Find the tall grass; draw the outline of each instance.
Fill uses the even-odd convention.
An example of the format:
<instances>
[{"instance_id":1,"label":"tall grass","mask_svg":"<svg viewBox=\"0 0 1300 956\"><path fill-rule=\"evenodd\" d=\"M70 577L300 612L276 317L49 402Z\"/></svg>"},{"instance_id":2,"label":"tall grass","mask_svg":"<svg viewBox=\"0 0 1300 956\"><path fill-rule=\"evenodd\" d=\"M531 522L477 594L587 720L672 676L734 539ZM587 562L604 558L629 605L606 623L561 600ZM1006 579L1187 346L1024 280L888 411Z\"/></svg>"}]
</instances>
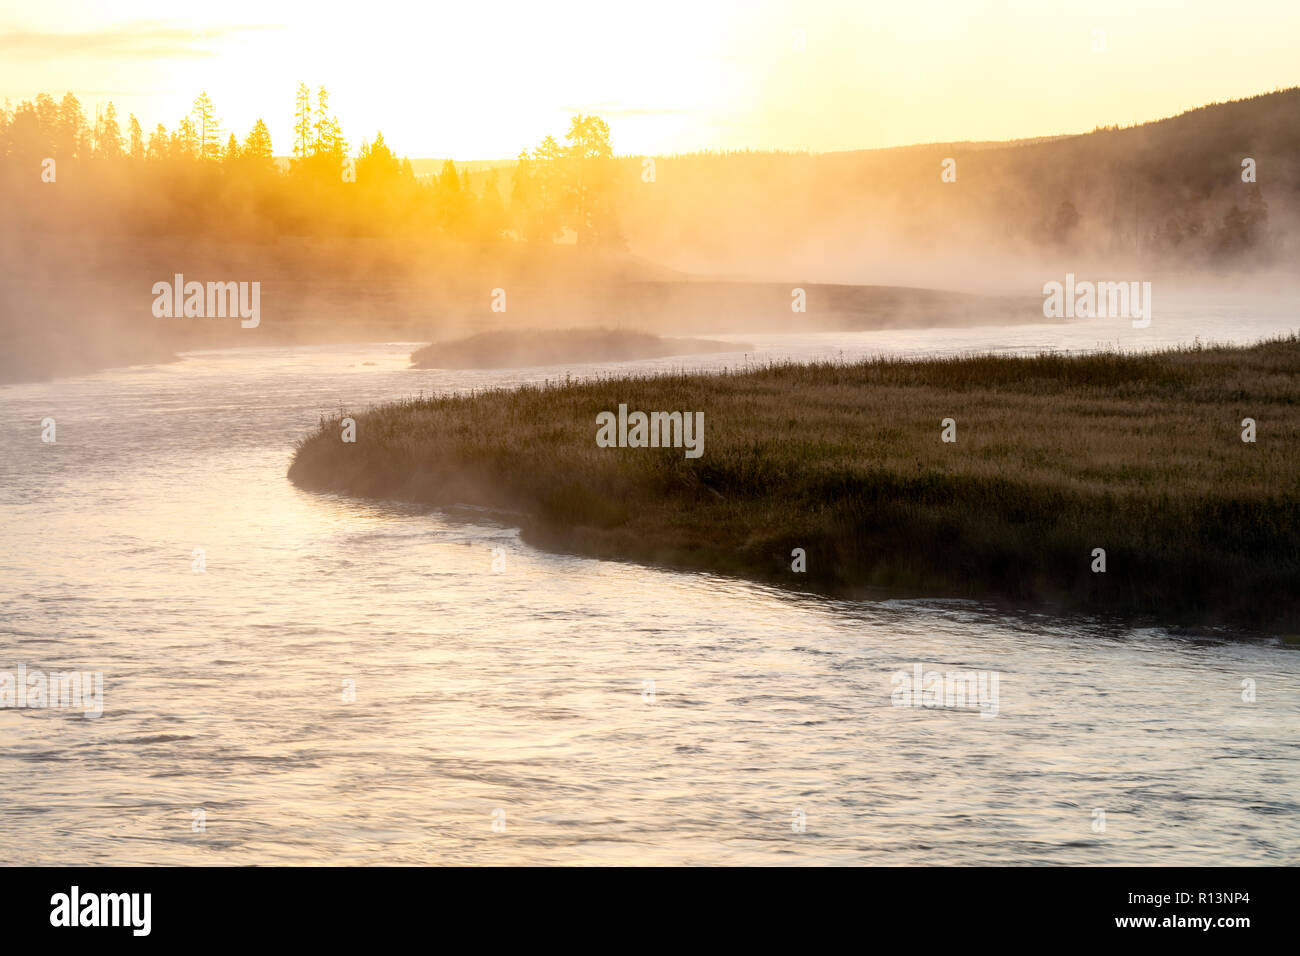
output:
<instances>
[{"instance_id":1,"label":"tall grass","mask_svg":"<svg viewBox=\"0 0 1300 956\"><path fill-rule=\"evenodd\" d=\"M1294 336L1247 348L1193 347L1151 354L1113 353L773 365L729 373L669 375L600 380L394 403L357 415L356 444L342 443L337 417L299 444L288 476L304 488L441 505L474 504L518 511L527 540L547 547L726 573L838 594L987 596L1141 615L1169 623L1222 621L1294 630L1300 616L1300 341ZM621 403L633 409L705 412L704 456L691 461L678 449L598 448L595 416ZM939 440L943 418L957 421L957 442ZM1258 442L1243 443L1241 421L1256 419ZM790 570L794 548L807 551L806 573ZM1095 548L1106 549L1106 573L1091 571Z\"/></svg>"}]
</instances>

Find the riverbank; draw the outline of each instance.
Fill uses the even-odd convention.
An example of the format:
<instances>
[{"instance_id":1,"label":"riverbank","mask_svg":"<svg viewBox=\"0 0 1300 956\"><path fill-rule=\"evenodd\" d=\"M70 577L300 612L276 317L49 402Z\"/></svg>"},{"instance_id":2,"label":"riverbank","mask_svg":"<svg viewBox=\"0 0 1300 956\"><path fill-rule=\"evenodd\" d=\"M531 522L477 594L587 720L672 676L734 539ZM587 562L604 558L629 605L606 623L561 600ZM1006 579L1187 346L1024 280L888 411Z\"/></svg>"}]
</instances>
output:
<instances>
[{"instance_id":1,"label":"riverbank","mask_svg":"<svg viewBox=\"0 0 1300 956\"><path fill-rule=\"evenodd\" d=\"M336 418L299 444L288 477L304 489L447 506L467 504L518 511L526 540L547 548L735 575L834 595L961 596L1146 616L1165 624L1222 623L1294 631L1300 618L1300 339L1293 337L1246 348L1196 348L1158 353L788 364L742 372L616 379L397 403L356 414L356 443L344 443ZM704 412L703 454L693 459L678 448L597 447L597 415L622 404L632 410ZM1256 420L1257 441L1241 440L1246 417ZM943 419L954 421L953 442L943 442ZM795 548L805 554L805 571L795 571Z\"/></svg>"},{"instance_id":2,"label":"riverbank","mask_svg":"<svg viewBox=\"0 0 1300 956\"><path fill-rule=\"evenodd\" d=\"M512 368L569 363L615 362L691 354L746 351L753 348L749 345L704 339L670 338L622 329L595 328L589 329L539 330L498 330L480 333L458 340L433 343L414 352L411 357L413 367L453 369Z\"/></svg>"}]
</instances>

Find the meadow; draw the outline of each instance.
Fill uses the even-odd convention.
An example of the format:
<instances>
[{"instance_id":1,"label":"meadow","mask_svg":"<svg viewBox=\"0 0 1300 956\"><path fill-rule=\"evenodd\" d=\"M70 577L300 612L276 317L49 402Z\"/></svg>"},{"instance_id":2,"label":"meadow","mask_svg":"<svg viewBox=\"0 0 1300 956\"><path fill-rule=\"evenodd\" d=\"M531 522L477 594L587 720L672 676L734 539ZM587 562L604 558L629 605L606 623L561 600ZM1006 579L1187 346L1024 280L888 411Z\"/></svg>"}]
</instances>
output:
<instances>
[{"instance_id":1,"label":"meadow","mask_svg":"<svg viewBox=\"0 0 1300 956\"><path fill-rule=\"evenodd\" d=\"M359 413L339 412L298 444L289 478L303 489L448 507L463 504L499 509L536 546L594 556L734 575L804 590L849 597L952 596L1129 616L1166 624L1221 624L1286 632L1300 621L1300 339L1294 336L1243 348L1196 346L1155 353L1048 354L776 365L723 372L597 379L396 402ZM624 402L631 408L703 411L708 433L702 458L687 459L678 448L598 448L596 418ZM340 417L356 418L356 443L341 441ZM1255 441L1243 441L1244 419L1254 420Z\"/></svg>"}]
</instances>

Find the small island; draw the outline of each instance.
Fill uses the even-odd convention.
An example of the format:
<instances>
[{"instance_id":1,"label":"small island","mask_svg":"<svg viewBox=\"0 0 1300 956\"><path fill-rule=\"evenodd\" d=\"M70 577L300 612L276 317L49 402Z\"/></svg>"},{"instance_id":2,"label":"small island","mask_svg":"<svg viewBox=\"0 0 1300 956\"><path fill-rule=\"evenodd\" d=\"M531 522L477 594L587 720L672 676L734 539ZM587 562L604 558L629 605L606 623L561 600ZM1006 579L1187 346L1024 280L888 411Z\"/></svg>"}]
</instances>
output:
<instances>
[{"instance_id":1,"label":"small island","mask_svg":"<svg viewBox=\"0 0 1300 956\"><path fill-rule=\"evenodd\" d=\"M1146 354L1101 353L774 365L741 371L592 380L394 403L355 415L355 443L342 442L337 417L299 443L288 474L302 489L448 506L467 504L502 510L535 546L748 578L838 596L955 596L1150 618L1164 624L1225 624L1280 632L1295 631L1300 612L1300 338L1293 336L1244 348L1199 346ZM698 458L672 447L599 446L597 417L620 408L703 414Z\"/></svg>"},{"instance_id":2,"label":"small island","mask_svg":"<svg viewBox=\"0 0 1300 956\"><path fill-rule=\"evenodd\" d=\"M692 354L746 351L753 347L748 344L685 338L666 338L642 332L604 328L578 329L560 330L498 330L482 332L458 340L428 345L411 354L413 367L449 369L513 368L574 363L629 361Z\"/></svg>"}]
</instances>

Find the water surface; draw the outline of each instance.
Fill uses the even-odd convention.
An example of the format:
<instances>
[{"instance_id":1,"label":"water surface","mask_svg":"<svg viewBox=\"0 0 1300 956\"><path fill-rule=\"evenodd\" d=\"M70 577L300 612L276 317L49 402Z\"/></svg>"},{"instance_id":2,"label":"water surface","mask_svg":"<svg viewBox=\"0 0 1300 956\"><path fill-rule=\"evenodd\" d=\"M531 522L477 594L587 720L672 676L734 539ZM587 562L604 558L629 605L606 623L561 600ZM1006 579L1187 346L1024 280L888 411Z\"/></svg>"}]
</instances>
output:
<instances>
[{"instance_id":1,"label":"water surface","mask_svg":"<svg viewBox=\"0 0 1300 956\"><path fill-rule=\"evenodd\" d=\"M1120 324L742 338L757 351L606 366L474 372L408 371L409 344L232 350L188 354L181 362L0 389L0 666L103 671L104 715L0 708L0 864L515 863L1247 864L1300 862L1300 654L1274 641L1231 642L945 601L837 602L722 578L539 552L490 519L304 493L284 479L293 444L327 412L408 395L608 371L732 365L783 357L1092 347L1114 339L1131 348L1202 337L1249 339L1287 328L1286 310L1261 310L1240 322L1208 308L1134 341ZM920 662L928 669L997 672L999 713L891 706L892 675ZM56 419L57 444L42 444L40 421ZM206 572L192 571L194 548L205 551ZM1242 701L1243 681L1254 681L1256 702Z\"/></svg>"}]
</instances>

